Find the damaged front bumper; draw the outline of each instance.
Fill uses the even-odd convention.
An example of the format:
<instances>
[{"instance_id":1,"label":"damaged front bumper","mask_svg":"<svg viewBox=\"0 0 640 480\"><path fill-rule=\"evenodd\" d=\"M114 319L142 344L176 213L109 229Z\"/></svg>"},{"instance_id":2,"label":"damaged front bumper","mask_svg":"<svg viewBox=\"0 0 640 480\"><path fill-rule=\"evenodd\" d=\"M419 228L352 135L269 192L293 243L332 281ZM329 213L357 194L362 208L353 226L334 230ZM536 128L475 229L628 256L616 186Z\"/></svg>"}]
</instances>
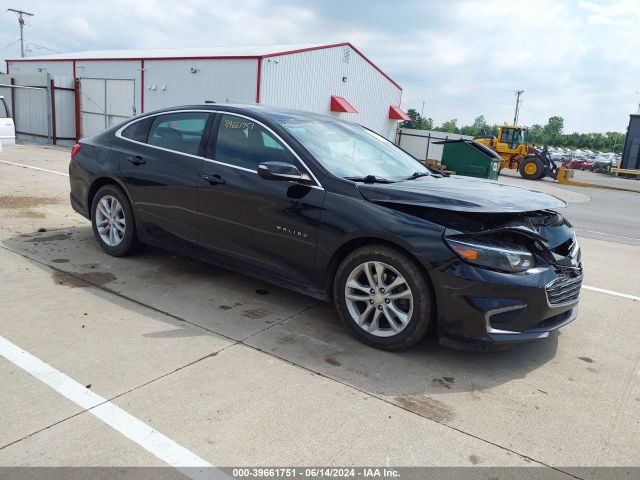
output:
<instances>
[{"instance_id":1,"label":"damaged front bumper","mask_svg":"<svg viewBox=\"0 0 640 480\"><path fill-rule=\"evenodd\" d=\"M539 267L517 274L491 271L456 260L445 267L430 272L438 300L438 328L440 337L466 341L490 343L512 343L532 341L548 337L551 332L573 321L576 317L582 278L581 270L570 273L558 272L552 267Z\"/></svg>"}]
</instances>

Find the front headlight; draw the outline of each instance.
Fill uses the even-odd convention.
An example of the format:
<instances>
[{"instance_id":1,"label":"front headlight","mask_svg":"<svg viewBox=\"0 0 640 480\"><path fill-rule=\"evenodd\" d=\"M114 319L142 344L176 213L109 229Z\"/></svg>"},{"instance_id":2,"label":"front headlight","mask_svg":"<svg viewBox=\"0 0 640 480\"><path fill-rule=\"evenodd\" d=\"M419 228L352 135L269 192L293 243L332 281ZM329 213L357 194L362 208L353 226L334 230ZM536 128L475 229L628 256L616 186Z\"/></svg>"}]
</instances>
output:
<instances>
[{"instance_id":1,"label":"front headlight","mask_svg":"<svg viewBox=\"0 0 640 480\"><path fill-rule=\"evenodd\" d=\"M472 239L450 238L445 238L445 240L452 250L463 260L469 263L490 269L513 273L525 271L535 266L535 260L533 255L525 248L519 245L509 242L494 240L476 238Z\"/></svg>"}]
</instances>

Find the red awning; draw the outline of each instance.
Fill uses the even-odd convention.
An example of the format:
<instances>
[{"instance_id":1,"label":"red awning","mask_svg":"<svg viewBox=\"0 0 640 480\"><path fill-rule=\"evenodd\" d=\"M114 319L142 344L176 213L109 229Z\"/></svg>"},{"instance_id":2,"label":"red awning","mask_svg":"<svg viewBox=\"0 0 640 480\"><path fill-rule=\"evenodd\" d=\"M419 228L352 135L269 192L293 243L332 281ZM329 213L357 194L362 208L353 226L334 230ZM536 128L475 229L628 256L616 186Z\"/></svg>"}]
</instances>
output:
<instances>
[{"instance_id":1,"label":"red awning","mask_svg":"<svg viewBox=\"0 0 640 480\"><path fill-rule=\"evenodd\" d=\"M331 106L330 110L333 112L358 113L358 112L347 100L342 97L338 96L331 96Z\"/></svg>"},{"instance_id":2,"label":"red awning","mask_svg":"<svg viewBox=\"0 0 640 480\"><path fill-rule=\"evenodd\" d=\"M390 106L389 113L389 119L398 120L411 120L411 118L397 106Z\"/></svg>"}]
</instances>

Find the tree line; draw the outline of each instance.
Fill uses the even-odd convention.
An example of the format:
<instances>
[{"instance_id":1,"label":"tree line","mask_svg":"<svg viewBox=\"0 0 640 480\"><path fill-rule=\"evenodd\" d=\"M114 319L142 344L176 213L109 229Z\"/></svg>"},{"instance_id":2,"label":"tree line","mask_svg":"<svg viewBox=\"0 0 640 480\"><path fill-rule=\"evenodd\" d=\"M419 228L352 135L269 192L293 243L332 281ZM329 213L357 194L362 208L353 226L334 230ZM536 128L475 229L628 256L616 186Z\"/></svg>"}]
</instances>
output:
<instances>
[{"instance_id":1,"label":"tree line","mask_svg":"<svg viewBox=\"0 0 640 480\"><path fill-rule=\"evenodd\" d=\"M539 145L546 145L556 147L578 149L586 149L607 152L621 152L624 146L625 134L620 132L592 133L563 133L564 121L561 116L551 116L545 125L535 124L527 128L525 135L527 143ZM433 119L422 117L416 109L409 109L407 113L411 120L401 122L400 127L413 129L430 130L473 136L497 136L499 124L488 125L483 115L476 117L472 125L458 126L458 119L452 119L439 125L435 125Z\"/></svg>"}]
</instances>

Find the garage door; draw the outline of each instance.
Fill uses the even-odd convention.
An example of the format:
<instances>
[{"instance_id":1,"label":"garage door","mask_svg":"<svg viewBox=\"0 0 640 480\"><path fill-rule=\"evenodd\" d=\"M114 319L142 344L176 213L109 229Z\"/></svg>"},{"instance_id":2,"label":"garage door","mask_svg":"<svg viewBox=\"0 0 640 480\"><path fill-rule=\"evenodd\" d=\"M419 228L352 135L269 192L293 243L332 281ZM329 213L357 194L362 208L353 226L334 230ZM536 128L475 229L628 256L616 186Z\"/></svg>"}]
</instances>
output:
<instances>
[{"instance_id":1,"label":"garage door","mask_svg":"<svg viewBox=\"0 0 640 480\"><path fill-rule=\"evenodd\" d=\"M95 78L80 78L81 106L81 136L86 137L102 131L135 115L135 79Z\"/></svg>"}]
</instances>

